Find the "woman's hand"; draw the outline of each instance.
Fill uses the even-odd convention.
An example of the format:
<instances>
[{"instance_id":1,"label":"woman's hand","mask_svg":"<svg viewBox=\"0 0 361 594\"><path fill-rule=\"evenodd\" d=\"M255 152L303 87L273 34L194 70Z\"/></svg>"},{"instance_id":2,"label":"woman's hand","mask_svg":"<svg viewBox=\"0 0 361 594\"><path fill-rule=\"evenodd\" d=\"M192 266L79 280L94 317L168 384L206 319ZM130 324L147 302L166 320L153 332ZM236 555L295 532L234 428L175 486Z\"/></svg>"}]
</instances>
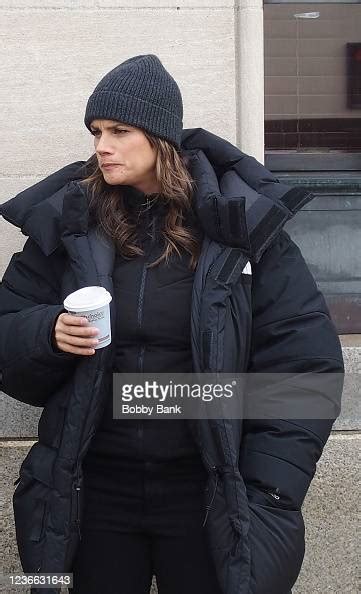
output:
<instances>
[{"instance_id":1,"label":"woman's hand","mask_svg":"<svg viewBox=\"0 0 361 594\"><path fill-rule=\"evenodd\" d=\"M52 340L54 348L64 352L82 355L91 355L95 353L94 347L98 342L95 335L99 333L99 329L90 326L86 317L81 317L62 312L58 317L53 331Z\"/></svg>"}]
</instances>

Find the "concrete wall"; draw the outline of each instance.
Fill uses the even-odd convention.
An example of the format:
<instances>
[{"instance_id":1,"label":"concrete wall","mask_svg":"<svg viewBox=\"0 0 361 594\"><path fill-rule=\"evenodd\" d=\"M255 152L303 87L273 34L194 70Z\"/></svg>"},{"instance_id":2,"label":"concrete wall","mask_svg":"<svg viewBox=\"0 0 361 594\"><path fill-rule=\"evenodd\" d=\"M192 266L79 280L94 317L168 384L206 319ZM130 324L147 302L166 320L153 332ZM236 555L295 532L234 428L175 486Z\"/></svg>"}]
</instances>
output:
<instances>
[{"instance_id":1,"label":"concrete wall","mask_svg":"<svg viewBox=\"0 0 361 594\"><path fill-rule=\"evenodd\" d=\"M2 159L0 171L0 202L7 200L20 191L70 162L87 159L92 152L92 138L82 123L86 102L98 80L113 67L129 57L143 53L156 53L180 85L184 102L184 128L203 127L227 139L263 163L263 37L262 0L83 0L0 0L1 39L5 49L1 62L0 111L2 139ZM360 414L356 407L358 390L356 379L349 389L344 410L326 447L304 506L307 535L307 551L301 574L294 590L297 594L335 592L356 593L356 530L354 518L358 502L356 486L356 453L360 440ZM0 393L0 401L2 424L0 438L1 471L3 487L2 516L4 524L1 547L1 571L19 571L13 521L11 499L19 466L37 436L37 422L41 410L22 404ZM18 230L0 218L0 275L5 269L13 252L21 250L26 238ZM342 337L348 372L361 373L361 342L358 337Z\"/></svg>"}]
</instances>

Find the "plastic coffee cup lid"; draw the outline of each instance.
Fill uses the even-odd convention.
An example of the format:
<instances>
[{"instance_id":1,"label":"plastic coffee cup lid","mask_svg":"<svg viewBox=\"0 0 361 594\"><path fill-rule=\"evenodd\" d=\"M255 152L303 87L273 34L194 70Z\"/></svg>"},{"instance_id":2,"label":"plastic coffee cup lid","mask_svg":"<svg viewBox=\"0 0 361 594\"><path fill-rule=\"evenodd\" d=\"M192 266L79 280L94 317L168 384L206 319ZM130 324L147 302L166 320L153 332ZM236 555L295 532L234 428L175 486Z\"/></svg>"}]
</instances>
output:
<instances>
[{"instance_id":1,"label":"plastic coffee cup lid","mask_svg":"<svg viewBox=\"0 0 361 594\"><path fill-rule=\"evenodd\" d=\"M64 306L67 310L76 311L90 311L107 305L112 299L111 295L104 287L98 286L89 286L78 290L68 295L64 301Z\"/></svg>"}]
</instances>

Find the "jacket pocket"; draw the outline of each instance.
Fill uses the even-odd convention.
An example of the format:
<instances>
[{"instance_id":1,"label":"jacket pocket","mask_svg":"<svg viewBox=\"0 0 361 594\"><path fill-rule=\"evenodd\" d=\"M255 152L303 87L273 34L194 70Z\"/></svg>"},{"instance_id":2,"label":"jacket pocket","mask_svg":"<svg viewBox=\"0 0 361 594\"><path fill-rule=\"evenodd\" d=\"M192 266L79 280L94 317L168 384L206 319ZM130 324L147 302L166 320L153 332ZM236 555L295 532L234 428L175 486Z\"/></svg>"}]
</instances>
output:
<instances>
[{"instance_id":1,"label":"jacket pocket","mask_svg":"<svg viewBox=\"0 0 361 594\"><path fill-rule=\"evenodd\" d=\"M77 550L82 537L81 532L83 509L83 499L84 495L83 493L84 489L82 480L75 479L72 483L71 502L70 525L69 540L67 546L65 557L64 570L70 572L72 571L72 567Z\"/></svg>"},{"instance_id":2,"label":"jacket pocket","mask_svg":"<svg viewBox=\"0 0 361 594\"><path fill-rule=\"evenodd\" d=\"M17 543L21 564L24 572L30 573L39 571L41 566L43 546L45 541L45 535L47 512L47 503L50 490L48 486L42 483L31 476L24 473L20 475L18 483L13 495L13 505L16 536Z\"/></svg>"},{"instance_id":3,"label":"jacket pocket","mask_svg":"<svg viewBox=\"0 0 361 594\"><path fill-rule=\"evenodd\" d=\"M250 522L248 534L248 544L251 554L251 573L250 592L260 594L288 594L297 580L303 561L305 549L305 528L301 511L276 508L275 506L250 502Z\"/></svg>"},{"instance_id":4,"label":"jacket pocket","mask_svg":"<svg viewBox=\"0 0 361 594\"><path fill-rule=\"evenodd\" d=\"M257 488L253 486L246 485L247 493L248 498L250 502L255 504L274 507L278 509L281 509L293 511L300 511L293 507L291 508L289 504L285 503L284 499L278 488L269 488L268 490L265 488Z\"/></svg>"}]
</instances>

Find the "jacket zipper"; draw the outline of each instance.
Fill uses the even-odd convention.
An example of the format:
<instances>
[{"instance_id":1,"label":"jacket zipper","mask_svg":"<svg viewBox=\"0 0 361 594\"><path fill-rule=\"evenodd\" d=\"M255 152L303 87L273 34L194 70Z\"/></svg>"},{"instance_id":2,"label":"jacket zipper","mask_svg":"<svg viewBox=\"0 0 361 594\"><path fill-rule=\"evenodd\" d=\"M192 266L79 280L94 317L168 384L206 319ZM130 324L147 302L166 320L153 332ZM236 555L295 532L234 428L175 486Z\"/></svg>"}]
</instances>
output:
<instances>
[{"instance_id":1,"label":"jacket zipper","mask_svg":"<svg viewBox=\"0 0 361 594\"><path fill-rule=\"evenodd\" d=\"M141 282L139 297L138 302L138 329L140 330L142 326L143 303L144 297L145 285L147 274L147 262L145 262L143 266ZM145 351L145 346L141 345L138 355L138 372L141 373L143 372L144 355ZM140 419L137 431L139 447L141 448L142 444L143 436L143 421L144 420ZM147 223L149 220L149 201L147 198L147 210L146 208ZM140 456L142 453L140 451Z\"/></svg>"},{"instance_id":2,"label":"jacket zipper","mask_svg":"<svg viewBox=\"0 0 361 594\"><path fill-rule=\"evenodd\" d=\"M140 292L138 302L138 328L140 329L142 325L142 318L143 302L145 283L147 272L147 262L145 262L143 266L142 276L141 281Z\"/></svg>"},{"instance_id":3,"label":"jacket zipper","mask_svg":"<svg viewBox=\"0 0 361 594\"><path fill-rule=\"evenodd\" d=\"M214 465L210 467L212 471L215 475L215 484L210 503L206 506L206 512L202 526L203 527L204 527L208 518L209 513L211 509L212 508L216 493L219 479L219 471L217 466Z\"/></svg>"},{"instance_id":4,"label":"jacket zipper","mask_svg":"<svg viewBox=\"0 0 361 594\"><path fill-rule=\"evenodd\" d=\"M280 498L279 494L278 496L279 491L278 487L275 492L270 491L266 491L267 494L271 495L274 499L279 500Z\"/></svg>"},{"instance_id":5,"label":"jacket zipper","mask_svg":"<svg viewBox=\"0 0 361 594\"><path fill-rule=\"evenodd\" d=\"M212 195L213 209L214 207L216 223L219 234L222 235L222 233L220 219L218 207L218 199L217 195Z\"/></svg>"},{"instance_id":6,"label":"jacket zipper","mask_svg":"<svg viewBox=\"0 0 361 594\"><path fill-rule=\"evenodd\" d=\"M141 373L143 372L143 364L144 360L145 346L143 345L141 345L138 356L138 372Z\"/></svg>"},{"instance_id":7,"label":"jacket zipper","mask_svg":"<svg viewBox=\"0 0 361 594\"><path fill-rule=\"evenodd\" d=\"M72 482L73 488L77 491L76 498L76 508L77 506L76 514L76 518L74 521L77 526L78 533L80 541L82 538L81 532L80 509L80 492L81 486L79 472L80 467L81 463L79 460L79 451L78 453L76 463L77 464L76 475L76 480ZM88 406L87 412L87 416L88 416L91 404L92 399L90 399ZM82 439L84 431L84 426L81 433L80 444ZM93 390L95 384L93 381ZM93 432L90 437L95 434Z\"/></svg>"},{"instance_id":8,"label":"jacket zipper","mask_svg":"<svg viewBox=\"0 0 361 594\"><path fill-rule=\"evenodd\" d=\"M143 268L141 282L139 297L138 302L138 329L140 330L142 326L142 322L143 304L145 284L147 273L147 269L146 267L147 263L144 263ZM138 370L141 374L142 371L144 355L145 348L144 345L141 345L138 356Z\"/></svg>"},{"instance_id":9,"label":"jacket zipper","mask_svg":"<svg viewBox=\"0 0 361 594\"><path fill-rule=\"evenodd\" d=\"M81 486L79 472L80 466L79 457L77 457L77 462L76 479L73 483L73 487L76 491L76 517L74 521L77 527L79 538L80 541L82 538L81 532L80 509L80 492ZM89 413L89 408L88 411Z\"/></svg>"},{"instance_id":10,"label":"jacket zipper","mask_svg":"<svg viewBox=\"0 0 361 594\"><path fill-rule=\"evenodd\" d=\"M138 329L140 330L142 326L142 321L143 305L145 286L146 279L147 273L147 260L143 266L141 282L140 291L138 302ZM143 344L140 348L138 356L138 370L140 373L142 372L144 355L145 348ZM147 198L147 207L146 212L147 222L149 222L149 201ZM153 232L154 230L154 224L153 226Z\"/></svg>"},{"instance_id":11,"label":"jacket zipper","mask_svg":"<svg viewBox=\"0 0 361 594\"><path fill-rule=\"evenodd\" d=\"M257 488L250 486L246 486L247 490L248 490L256 492L258 491L272 497L273 499L278 500L280 499L280 489L277 487L274 491L272 490L259 487Z\"/></svg>"},{"instance_id":12,"label":"jacket zipper","mask_svg":"<svg viewBox=\"0 0 361 594\"><path fill-rule=\"evenodd\" d=\"M77 526L79 536L79 540L81 540L82 539L80 523L80 492L81 486L80 488L79 469L79 465L77 468L77 478L75 484L75 489L77 492L76 506L77 506L76 514L76 518L75 522Z\"/></svg>"},{"instance_id":13,"label":"jacket zipper","mask_svg":"<svg viewBox=\"0 0 361 594\"><path fill-rule=\"evenodd\" d=\"M79 455L80 447L78 453L76 460L77 467L76 472L76 480L72 482L72 487L77 491L76 502L76 508L77 506L76 514L76 518L74 521L77 526L80 541L82 537L81 535L80 520L80 491L81 487L80 482L79 470L81 463L79 460ZM86 419L88 418L89 412L91 405L92 400L91 398L88 404ZM84 426L81 432L80 440L80 444L81 444L84 431ZM95 383L93 380L93 391L94 389ZM72 514L72 505L71 507L71 516Z\"/></svg>"}]
</instances>

